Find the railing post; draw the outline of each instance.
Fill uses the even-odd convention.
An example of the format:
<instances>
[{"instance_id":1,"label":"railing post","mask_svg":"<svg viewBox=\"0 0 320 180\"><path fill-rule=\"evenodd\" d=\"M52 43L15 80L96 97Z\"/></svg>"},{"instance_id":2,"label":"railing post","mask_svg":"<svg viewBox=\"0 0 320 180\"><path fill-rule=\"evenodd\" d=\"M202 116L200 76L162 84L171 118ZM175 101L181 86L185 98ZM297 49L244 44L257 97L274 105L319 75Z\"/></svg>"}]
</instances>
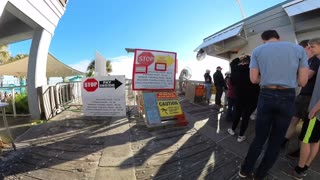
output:
<instances>
[{"instance_id":1,"label":"railing post","mask_svg":"<svg viewBox=\"0 0 320 180\"><path fill-rule=\"evenodd\" d=\"M16 118L16 112L15 99L15 92L14 88L11 88L12 98L12 104L13 110L14 118Z\"/></svg>"}]
</instances>

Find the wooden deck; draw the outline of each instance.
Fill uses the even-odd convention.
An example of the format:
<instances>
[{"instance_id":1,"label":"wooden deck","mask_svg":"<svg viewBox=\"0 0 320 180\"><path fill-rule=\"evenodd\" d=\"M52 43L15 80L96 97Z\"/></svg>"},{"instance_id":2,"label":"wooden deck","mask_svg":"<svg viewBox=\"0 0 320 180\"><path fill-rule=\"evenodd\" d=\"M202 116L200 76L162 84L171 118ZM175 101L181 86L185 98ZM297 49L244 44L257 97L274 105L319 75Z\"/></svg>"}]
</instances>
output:
<instances>
[{"instance_id":1,"label":"wooden deck","mask_svg":"<svg viewBox=\"0 0 320 180\"><path fill-rule=\"evenodd\" d=\"M228 135L226 130L231 124L225 121L222 114L212 105L194 104L182 99L183 109L190 123L188 127L174 127L158 129L150 131L145 125L143 120L138 118L137 114L133 112L131 118L91 118L83 117L81 112L75 111L65 111L54 118L48 123L31 128L27 133L17 139L18 151L7 153L0 163L0 173L3 179L92 179L98 180L111 179L210 179L218 180L239 179L237 174L241 163L246 153L254 134L254 121L251 121L247 131L248 139L242 143L238 143L235 137ZM282 172L290 161L284 157L285 152L283 150L280 158L266 179L291 179ZM319 157L312 166L306 179L320 179L320 162ZM291 148L297 144L293 141L289 147Z\"/></svg>"}]
</instances>

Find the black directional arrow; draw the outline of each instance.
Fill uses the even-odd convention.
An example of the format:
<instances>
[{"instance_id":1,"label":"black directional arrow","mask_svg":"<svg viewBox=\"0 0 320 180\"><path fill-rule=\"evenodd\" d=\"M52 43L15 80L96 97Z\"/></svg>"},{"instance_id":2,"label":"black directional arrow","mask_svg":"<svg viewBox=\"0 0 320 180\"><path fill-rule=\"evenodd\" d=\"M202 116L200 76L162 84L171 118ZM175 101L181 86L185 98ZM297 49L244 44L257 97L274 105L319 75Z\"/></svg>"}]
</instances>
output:
<instances>
[{"instance_id":1,"label":"black directional arrow","mask_svg":"<svg viewBox=\"0 0 320 180\"><path fill-rule=\"evenodd\" d=\"M99 88L112 88L114 87L116 89L123 84L123 83L116 79L114 80L109 80L99 81Z\"/></svg>"},{"instance_id":2,"label":"black directional arrow","mask_svg":"<svg viewBox=\"0 0 320 180\"><path fill-rule=\"evenodd\" d=\"M114 81L110 81L112 82L110 83L115 85L115 89L116 89L123 84L124 83L122 83L116 79Z\"/></svg>"}]
</instances>

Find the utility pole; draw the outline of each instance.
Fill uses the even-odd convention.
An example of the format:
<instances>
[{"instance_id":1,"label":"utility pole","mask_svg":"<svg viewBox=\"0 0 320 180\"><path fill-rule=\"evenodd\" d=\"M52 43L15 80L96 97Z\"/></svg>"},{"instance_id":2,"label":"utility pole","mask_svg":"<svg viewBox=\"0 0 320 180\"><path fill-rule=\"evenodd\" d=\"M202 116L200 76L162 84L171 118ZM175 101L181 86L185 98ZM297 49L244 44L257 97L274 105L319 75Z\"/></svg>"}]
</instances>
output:
<instances>
[{"instance_id":1,"label":"utility pole","mask_svg":"<svg viewBox=\"0 0 320 180\"><path fill-rule=\"evenodd\" d=\"M241 14L242 14L242 18L245 19L246 18L246 14L242 5L242 4L241 0L236 0L240 8Z\"/></svg>"}]
</instances>

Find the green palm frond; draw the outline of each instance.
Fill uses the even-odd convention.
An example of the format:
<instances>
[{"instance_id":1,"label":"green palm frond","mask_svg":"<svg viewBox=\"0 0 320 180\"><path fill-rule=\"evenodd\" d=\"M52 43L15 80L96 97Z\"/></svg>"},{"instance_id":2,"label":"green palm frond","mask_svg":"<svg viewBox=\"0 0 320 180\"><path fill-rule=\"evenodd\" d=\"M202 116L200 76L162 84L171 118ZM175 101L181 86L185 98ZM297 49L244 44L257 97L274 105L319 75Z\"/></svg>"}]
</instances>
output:
<instances>
[{"instance_id":1,"label":"green palm frond","mask_svg":"<svg viewBox=\"0 0 320 180\"><path fill-rule=\"evenodd\" d=\"M87 69L87 77L92 77L94 75L95 69L95 60L92 60L88 66ZM110 60L107 60L106 63L106 71L107 73L111 73L112 71L112 65Z\"/></svg>"}]
</instances>

